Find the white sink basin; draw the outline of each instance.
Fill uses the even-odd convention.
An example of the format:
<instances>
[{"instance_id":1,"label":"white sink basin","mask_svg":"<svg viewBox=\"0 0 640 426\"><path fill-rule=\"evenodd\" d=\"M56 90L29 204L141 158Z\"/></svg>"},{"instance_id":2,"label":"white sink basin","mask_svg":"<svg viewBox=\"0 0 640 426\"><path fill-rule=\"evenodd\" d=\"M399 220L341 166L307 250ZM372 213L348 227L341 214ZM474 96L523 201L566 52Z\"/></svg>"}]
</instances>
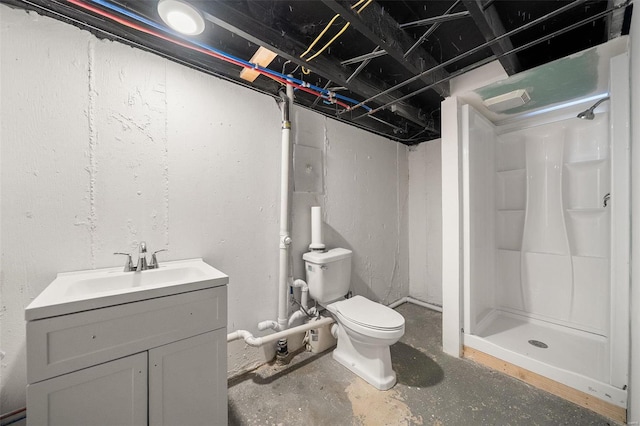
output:
<instances>
[{"instance_id":1,"label":"white sink basin","mask_svg":"<svg viewBox=\"0 0 640 426\"><path fill-rule=\"evenodd\" d=\"M59 273L56 279L25 309L25 317L28 321L121 304L224 285L228 283L228 276L198 259L176 261L161 263L160 268L138 272L123 272L123 267L64 273Z\"/></svg>"}]
</instances>

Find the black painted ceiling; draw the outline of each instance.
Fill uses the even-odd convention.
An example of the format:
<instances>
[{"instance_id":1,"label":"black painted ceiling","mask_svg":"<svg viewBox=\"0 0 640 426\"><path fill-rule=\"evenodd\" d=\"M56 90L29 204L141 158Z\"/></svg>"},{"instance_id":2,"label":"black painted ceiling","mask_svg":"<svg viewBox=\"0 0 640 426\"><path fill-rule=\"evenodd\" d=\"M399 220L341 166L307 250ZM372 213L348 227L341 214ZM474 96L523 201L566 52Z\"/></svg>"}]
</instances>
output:
<instances>
[{"instance_id":1,"label":"black painted ceiling","mask_svg":"<svg viewBox=\"0 0 640 426\"><path fill-rule=\"evenodd\" d=\"M409 145L440 137L440 101L449 94L449 79L498 58L509 75L517 73L602 43L627 31L632 7L629 0L446 0L314 0L188 0L207 17L207 27L203 33L191 39L248 62L259 46L264 46L279 55L267 68L282 74L290 74L297 80L332 91L327 100L307 91L297 90L295 103ZM157 0L0 0L9 5L33 10L90 30L100 37L119 40L271 95L277 95L283 84L263 75L251 83L239 78L241 67L140 30L163 34L168 38L185 42L146 23L135 22L133 15L165 26L157 13ZM316 58L306 61L299 57L335 17L326 33L306 57L313 55L348 23L347 29ZM348 60L372 53L378 54L365 62ZM354 101L336 103L334 93ZM126 25L134 21L140 28L134 29ZM132 12L129 17L117 9ZM366 100L364 107L357 104Z\"/></svg>"}]
</instances>

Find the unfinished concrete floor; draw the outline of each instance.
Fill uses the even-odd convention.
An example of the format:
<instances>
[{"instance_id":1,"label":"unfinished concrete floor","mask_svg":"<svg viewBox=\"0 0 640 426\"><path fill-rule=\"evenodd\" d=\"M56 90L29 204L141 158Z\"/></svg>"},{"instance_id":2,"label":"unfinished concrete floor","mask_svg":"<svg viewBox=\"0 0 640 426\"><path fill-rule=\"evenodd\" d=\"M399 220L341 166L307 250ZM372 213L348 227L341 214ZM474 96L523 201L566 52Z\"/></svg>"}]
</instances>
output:
<instances>
[{"instance_id":1,"label":"unfinished concrete floor","mask_svg":"<svg viewBox=\"0 0 640 426\"><path fill-rule=\"evenodd\" d=\"M406 318L405 336L391 348L392 361L399 381L390 391L378 391L332 359L330 351L320 354L303 353L296 355L288 365L265 365L252 372L231 380L229 384L229 425L513 425L606 425L610 423L606 418L498 372L491 370L467 360L454 358L443 353L441 346L441 314L415 305L405 304L396 309Z\"/></svg>"}]
</instances>

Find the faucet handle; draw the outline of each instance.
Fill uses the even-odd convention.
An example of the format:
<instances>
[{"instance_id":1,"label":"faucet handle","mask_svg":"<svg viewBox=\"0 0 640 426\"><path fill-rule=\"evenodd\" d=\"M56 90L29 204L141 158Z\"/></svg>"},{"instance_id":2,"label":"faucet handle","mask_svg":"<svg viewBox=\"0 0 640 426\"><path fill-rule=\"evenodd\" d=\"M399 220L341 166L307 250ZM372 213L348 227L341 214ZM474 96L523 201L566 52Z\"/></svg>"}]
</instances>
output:
<instances>
[{"instance_id":1,"label":"faucet handle","mask_svg":"<svg viewBox=\"0 0 640 426\"><path fill-rule=\"evenodd\" d=\"M139 244L139 253L147 253L147 249L146 242L142 241Z\"/></svg>"},{"instance_id":2,"label":"faucet handle","mask_svg":"<svg viewBox=\"0 0 640 426\"><path fill-rule=\"evenodd\" d=\"M156 253L162 252L164 251L168 251L168 249L161 249L152 253L151 261L150 262L148 266L149 269L155 269L159 267L158 261L157 260Z\"/></svg>"},{"instance_id":3,"label":"faucet handle","mask_svg":"<svg viewBox=\"0 0 640 426\"><path fill-rule=\"evenodd\" d=\"M122 255L127 256L127 260L124 267L124 272L130 272L132 269L133 271L133 266L132 261L131 254L127 253L119 252L114 252L114 255Z\"/></svg>"}]
</instances>

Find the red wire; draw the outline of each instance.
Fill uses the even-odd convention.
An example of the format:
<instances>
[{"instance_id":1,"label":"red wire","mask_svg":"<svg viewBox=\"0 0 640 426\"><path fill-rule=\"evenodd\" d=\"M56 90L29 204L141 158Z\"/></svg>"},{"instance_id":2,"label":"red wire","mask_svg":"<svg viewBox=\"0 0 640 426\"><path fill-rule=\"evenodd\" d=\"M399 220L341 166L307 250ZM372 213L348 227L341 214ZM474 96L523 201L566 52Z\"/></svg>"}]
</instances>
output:
<instances>
[{"instance_id":1,"label":"red wire","mask_svg":"<svg viewBox=\"0 0 640 426\"><path fill-rule=\"evenodd\" d=\"M26 408L21 408L4 414L0 416L0 420L3 420L16 415L23 412L26 412Z\"/></svg>"},{"instance_id":2,"label":"red wire","mask_svg":"<svg viewBox=\"0 0 640 426\"><path fill-rule=\"evenodd\" d=\"M252 69L284 85L288 84L298 89L324 99L324 96L316 91L298 84L273 75L269 73L224 56L206 49L173 39L162 34L122 18L103 10L90 5L78 0L66 0L70 3L95 13L99 15L110 19L125 26L170 42L183 47L190 49L244 68ZM333 101L344 108L349 108L349 105L334 99Z\"/></svg>"}]
</instances>

